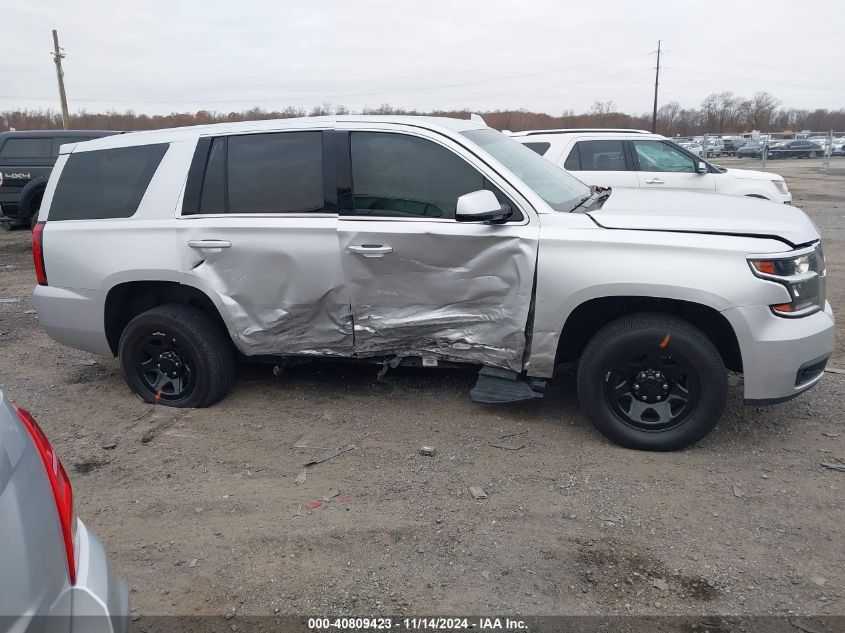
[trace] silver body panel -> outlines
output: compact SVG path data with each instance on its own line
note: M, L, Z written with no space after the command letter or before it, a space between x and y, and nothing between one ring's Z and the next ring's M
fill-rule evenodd
M341 257L346 275L346 287L351 299L355 326L355 350L357 355L433 356L449 360L480 363L521 371L525 346L525 332L531 296L539 230L537 225L496 225L344 219L339 224ZM394 251L379 257L368 257L349 251L354 244L389 244Z
M25 427L0 390L0 536L0 629L9 633L89 631L99 633L121 633L129 628L129 594L125 584L112 569L102 545L80 520L76 519L76 544L77 578L75 586L70 584L64 542L53 495L43 461Z
M770 305L790 300L783 285L753 276L746 261L750 254L789 252L791 245L819 240L815 225L798 209L766 201L680 191L615 190L602 209L588 214L555 212L518 177L459 133L483 127L473 122L419 117L341 117L242 123L121 135L77 145L73 152L149 143L170 142L170 147L132 219L49 222L49 206L66 157L60 157L46 192L40 217L48 219L43 237L49 286L36 288L35 300L42 326L58 341L97 353L110 354L103 330L104 304L110 288L127 281L174 281L203 291L217 308L237 348L245 355L382 356L425 356L497 366L544 378L552 376L559 337L569 315L586 300L611 296L640 296L676 299L708 306L726 315L738 337L745 365L747 398L762 399L791 395L782 377L816 356L807 355L832 345L833 319L776 319L779 347L792 340L795 347L784 368L753 361L765 356L772 324L759 317ZM293 214L180 216L184 186L198 138L223 134L318 129L382 131L424 137L462 157L509 197L524 215L523 221L492 225L428 218L347 217L330 214ZM217 241L202 250L188 244L206 240ZM382 247L382 253L363 254L362 247ZM528 322L533 297L533 322Z

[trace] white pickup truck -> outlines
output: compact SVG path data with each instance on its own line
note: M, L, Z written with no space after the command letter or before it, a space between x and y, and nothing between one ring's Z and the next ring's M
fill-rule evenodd
M59 342L95 353L118 356L129 387L148 402L179 407L207 407L223 397L233 382L235 361L245 357L276 363L293 358L336 358L392 365L450 366L460 364L481 368L472 398L489 403L540 398L558 366L577 363L579 400L597 428L618 443L639 449L672 450L699 440L717 423L727 400L727 369L743 373L746 402L765 405L794 397L818 382L834 346L834 320L825 296L825 267L818 229L803 212L791 206L752 198L590 187L503 134L476 122L422 117L346 116L236 123L124 134L64 147L49 180L32 244L38 283L34 297L41 325Z

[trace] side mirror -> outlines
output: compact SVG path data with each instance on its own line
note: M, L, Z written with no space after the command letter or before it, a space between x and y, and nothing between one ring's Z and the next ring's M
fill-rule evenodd
M702 174L708 173L710 171L709 170L705 162L701 161L699 161L697 167L697 173Z
M494 193L488 190L479 190L460 196L457 200L455 219L460 222L480 222L491 223L504 221L512 215L512 209L506 204L500 204Z

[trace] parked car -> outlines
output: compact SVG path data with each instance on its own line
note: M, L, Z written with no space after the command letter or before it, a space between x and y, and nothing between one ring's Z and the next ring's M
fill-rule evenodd
M812 136L806 140L811 143L815 143L817 145L822 148L822 154L827 148L827 146L831 144L830 139L825 136Z
M703 157L703 149L701 145L697 143L691 142L676 142L676 144L694 155L699 157Z
M783 203L791 202L792 197L783 178L769 172L723 168L703 159L693 151L678 146L663 136L643 131L627 130L582 129L578 130L552 130L509 133L514 139L529 146L538 145L543 148L542 156L588 184L599 186L685 190L757 197Z
M46 631L76 631L120 633L129 629L129 595L126 585L113 571L102 544L75 514L72 487L65 470L46 436L30 413L11 404L0 390L0 561L0 619L5 631L27 633Z
M772 159L785 158L816 158L824 155L824 149L820 146L807 140L791 140L775 143L769 147L768 158Z
M769 144L768 142L758 141L751 141L746 143L736 151L735 155L739 158L762 158L764 148L766 148Z
M58 156L60 145L71 144L118 133L107 131L81 130L45 130L43 131L20 131L0 133L0 224L4 223L12 225L30 225L35 222L49 175Z
M724 144L721 138L708 137L707 142L707 157L717 157L721 156L724 152Z
M742 148L746 143L741 139L723 139L723 152L725 155L732 156L736 155L738 150Z
M231 386L238 356L282 364L291 358L344 358L395 367L402 364L482 366L471 397L484 403L537 399L559 365L577 362L579 400L597 428L619 444L640 449L670 450L698 441L717 423L727 399L726 367L744 372L744 397L750 404L768 404L797 396L820 380L834 341L833 313L825 299L824 262L817 228L803 212L788 205L741 197L589 187L503 134L472 121L425 117L347 116L248 122L145 132L100 139L66 149L54 167L33 237L36 275L35 303L41 325L56 341L99 354L117 356L130 388L147 402L179 407L205 407L219 401ZM605 159L623 161L608 148Z

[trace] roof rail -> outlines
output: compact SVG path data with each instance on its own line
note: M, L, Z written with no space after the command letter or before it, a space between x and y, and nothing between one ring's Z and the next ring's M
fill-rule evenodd
M647 130L619 128L574 128L570 129L530 130L510 133L514 136L525 136L545 134L560 134L583 133L627 133L652 134Z

